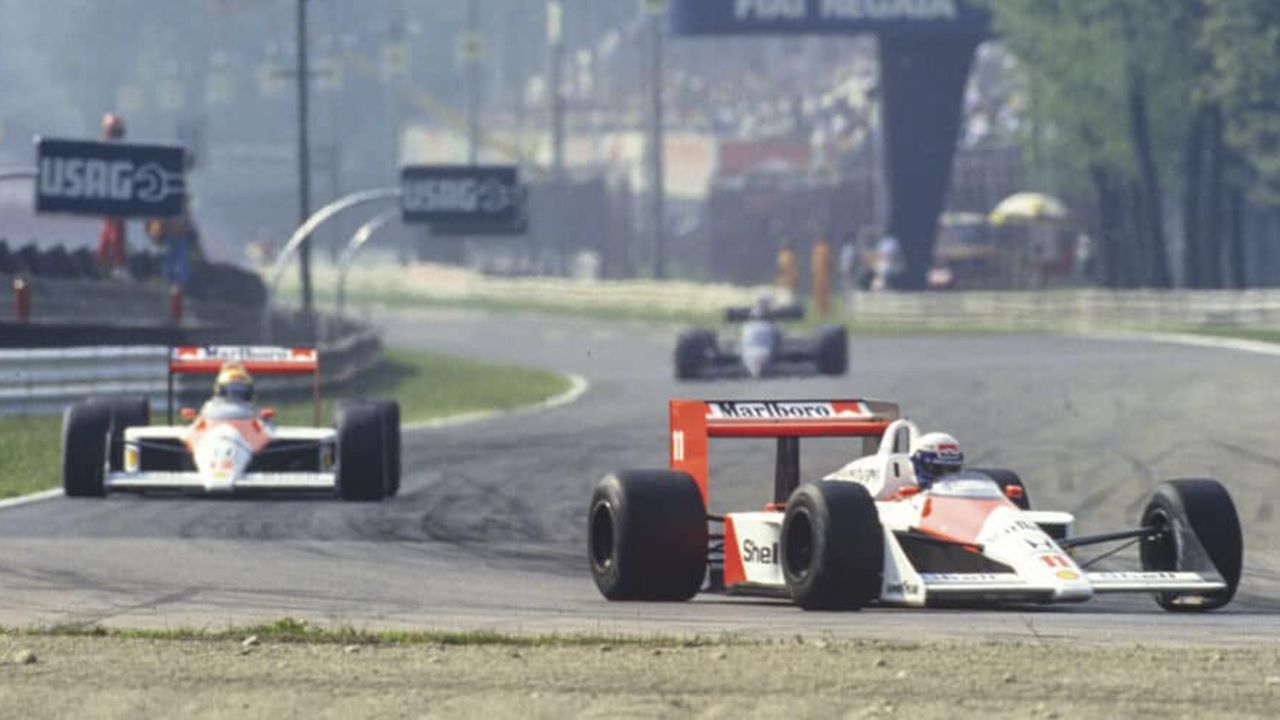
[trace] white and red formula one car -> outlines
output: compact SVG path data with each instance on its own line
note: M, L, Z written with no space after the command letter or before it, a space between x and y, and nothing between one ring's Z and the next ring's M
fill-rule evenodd
M148 399L95 399L70 405L63 416L63 487L67 496L99 497L111 492L181 491L209 494L271 492L336 494L346 500L373 501L397 494L399 483L399 407L394 401L348 400L338 405L333 427L320 427L319 358L316 349L254 346L173 347L168 364L168 425L151 425ZM273 408L259 408L252 403L252 375L312 375L315 427L277 426ZM200 409L181 408L184 425L173 424L175 374L221 375L230 369L250 386L247 396L238 398L214 397Z
M1242 537L1236 510L1226 489L1214 480L1173 480L1157 484L1136 527L1097 535L1073 535L1071 514L1030 510L1027 492L1018 476L1006 470L967 470L943 477L922 488L914 482L914 468L907 450L920 434L913 423L900 419L897 404L878 401L721 401L677 400L670 401L670 470L624 470L604 477L594 489L588 513L588 553L592 576L603 595L610 600L687 600L700 591L789 598L805 609L854 609L870 603L911 606L1082 602L1100 593L1146 592L1168 610L1204 610L1223 606L1233 598L1241 573ZM721 517L707 514L709 438L777 438L774 498L761 511L731 512ZM841 469L814 482L800 483L799 446L801 437L863 437L863 454ZM1141 570L1102 572L1075 557L1081 547L1127 540L1138 544ZM723 533L708 533L708 522L723 526Z

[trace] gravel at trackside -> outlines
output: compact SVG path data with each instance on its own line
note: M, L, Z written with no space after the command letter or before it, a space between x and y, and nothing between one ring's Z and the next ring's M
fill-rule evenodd
M1041 644L905 644L809 639L746 644L595 644L582 646L440 645L244 644L238 641L191 641L11 636L0 638L0 715L38 718L241 717L320 718L393 717L735 716L948 718L1011 715L1022 717L1280 717L1280 647L1232 649L1081 645L1051 641ZM12 660L20 650L30 650L39 661L22 665Z

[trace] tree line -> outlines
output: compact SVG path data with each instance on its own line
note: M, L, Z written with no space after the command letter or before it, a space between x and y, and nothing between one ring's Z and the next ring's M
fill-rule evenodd
M1170 218L1181 222L1183 285L1194 288L1244 287L1246 281L1243 220L1246 204L1280 205L1280 3L1275 0L977 0L993 11L996 33L1021 62L1026 74L1028 110L1027 142L1035 165L1062 170L1052 181L1059 188L1093 192L1100 220L1098 247L1102 283L1116 287L1171 287L1175 282L1169 259Z

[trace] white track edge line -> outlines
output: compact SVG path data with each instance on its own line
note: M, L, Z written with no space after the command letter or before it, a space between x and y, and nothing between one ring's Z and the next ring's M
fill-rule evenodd
M541 412L571 404L581 398L591 387L590 382L583 376L576 374L565 375L570 382L570 387L564 392L535 404L506 410L490 410L465 413L414 423L402 425L402 429L410 431L428 429L435 429L470 424L500 417Z
M60 497L64 494L62 488L54 488L0 500L0 510L12 508L55 498Z
M1116 332L1091 332L1080 335L1090 339L1122 341L1148 342L1191 346L1222 350L1229 350L1261 355L1280 356L1280 344L1255 340L1174 333Z

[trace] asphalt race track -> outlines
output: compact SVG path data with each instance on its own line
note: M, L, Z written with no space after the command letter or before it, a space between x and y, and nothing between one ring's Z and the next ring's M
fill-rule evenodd
M675 328L647 324L441 310L397 314L386 320L388 342L583 374L593 387L576 405L440 429L405 432L403 494L386 504L353 505L329 500L220 500L119 496L102 500L61 498L0 511L0 625L225 626L288 616L363 627L484 628L519 632L558 631L789 635L796 633L885 638L1070 638L1091 641L1250 643L1280 641L1280 539L1274 515L1280 496L1280 444L1277 440L1280 359L1212 349L1044 336L944 336L852 339L849 377L676 384L670 367ZM1165 614L1147 596L1110 597L1077 607L991 611L869 610L857 613L807 613L782 603L705 596L684 604L613 604L600 598L585 567L584 518L589 489L601 474L618 467L663 467L666 449L666 400L670 397L841 397L856 395L896 399L924 429L945 429L960 437L972 465L1012 467L1022 473L1035 508L1075 511L1080 533L1133 524L1148 489L1161 478L1211 476L1228 483L1240 511L1246 538L1246 574L1235 602L1224 611L1201 615ZM718 441L713 445L712 510L758 507L771 490L772 448L766 441ZM822 473L845 459L841 441L813 441L802 454L804 474Z

